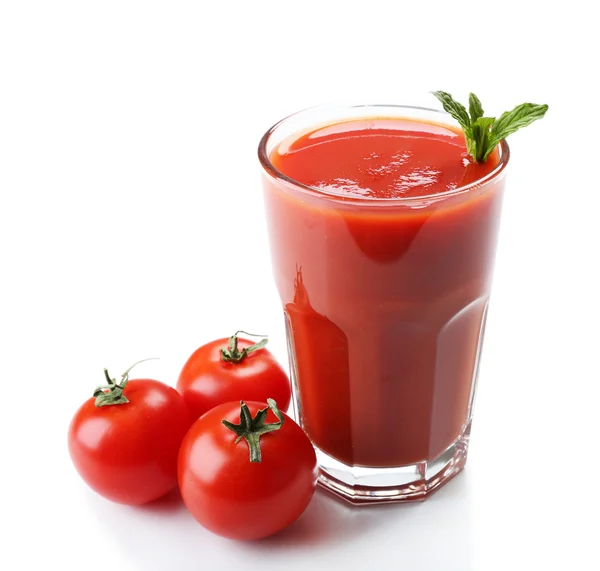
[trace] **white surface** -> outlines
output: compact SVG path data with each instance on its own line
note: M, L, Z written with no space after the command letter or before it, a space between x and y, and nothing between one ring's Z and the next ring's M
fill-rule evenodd
M600 47L590 3L510 2L361 2L359 9L332 2L251 2L7 1L0 4L0 191L2 451L1 569L163 570L328 568L437 570L596 569L599 372L598 232L597 101L592 88ZM161 356L136 371L173 384L184 361L198 345L241 328L272 333L271 349L285 361L283 322L270 272L256 152L259 137L276 120L307 105L342 99L436 105L428 91L441 88L464 98L472 89L493 114L526 100L551 104L547 118L511 138L512 160L467 471L424 504L355 511L319 492L301 521L280 536L255 544L227 542L204 531L176 500L141 510L110 504L88 490L70 466L65 432L76 408L102 380L102 366L117 373L139 358Z

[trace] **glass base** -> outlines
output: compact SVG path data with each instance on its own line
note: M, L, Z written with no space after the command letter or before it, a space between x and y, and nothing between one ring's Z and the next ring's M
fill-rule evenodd
M471 423L469 421L456 441L434 460L395 468L370 468L349 466L338 461L316 448L320 471L319 476L319 484L328 491L355 505L363 505L387 502L400 502L423 501L460 472L466 464Z

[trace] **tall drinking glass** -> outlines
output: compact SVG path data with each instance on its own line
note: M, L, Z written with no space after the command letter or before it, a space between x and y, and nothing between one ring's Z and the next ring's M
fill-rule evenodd
M316 448L320 466L320 483L353 503L423 499L462 470L466 462L478 368L490 292L505 175L510 152L505 141L499 145L497 165L482 178L435 195L379 198L346 195L295 181L273 166L274 153L316 128L347 121L380 118L401 118L435 124L453 124L448 114L428 109L403 106L323 106L299 112L277 123L262 138L259 149L273 270L285 317L296 417Z

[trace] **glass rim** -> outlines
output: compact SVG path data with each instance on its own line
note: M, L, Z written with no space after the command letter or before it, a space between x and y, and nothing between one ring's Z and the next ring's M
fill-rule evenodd
M267 153L267 145L272 135L289 120L303 114L321 109L334 108L345 108L349 110L360 108L392 108L396 110L421 111L434 113L447 119L451 117L446 111L420 106L396 104L323 104L302 109L287 116L280 120L268 129L261 138L258 148L258 157L261 165L265 172L275 179L283 181L293 186L302 192L324 199L342 201L346 203L355 203L365 205L384 205L389 206L414 203L456 196L467 193L499 177L507 166L510 156L510 149L505 139L500 141L500 160L494 169L479 179L453 189L429 195L391 198L367 197L346 196L328 191L306 184L286 175L273 165ZM299 136L303 135L303 131L298 131ZM350 115L349 120L354 119ZM453 124L445 121L449 125Z

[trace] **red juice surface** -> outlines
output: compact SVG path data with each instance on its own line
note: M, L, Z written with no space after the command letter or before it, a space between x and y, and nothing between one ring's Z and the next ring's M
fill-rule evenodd
M275 278L284 304L299 394L300 421L316 446L344 464L373 467L403 466L436 458L466 430L489 295L503 184L493 182L456 193L462 186L484 178L498 165L499 155L496 150L484 165L472 164L467 155L463 135L448 126L397 118L370 118L331 124L282 142L270 155L271 164L286 177L314 189L303 192L280 180L266 179L265 194Z

